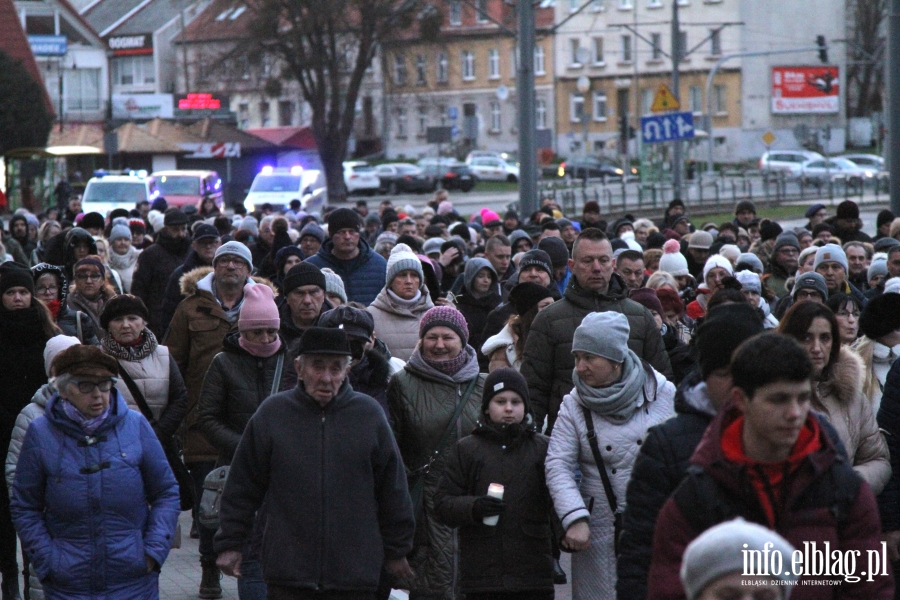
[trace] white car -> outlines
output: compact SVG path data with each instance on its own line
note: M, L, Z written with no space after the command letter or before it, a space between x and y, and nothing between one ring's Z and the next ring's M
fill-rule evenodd
M375 168L364 161L348 161L343 163L344 179L348 194L359 193L373 195L379 191L381 186L380 179L377 174Z
M480 180L487 180L517 182L519 178L519 168L509 164L505 161L499 158L482 156L476 156L468 163L471 170Z
M126 174L100 174L90 179L86 186L82 202L82 209L85 213L92 212L97 212L105 217L111 211L118 208L123 208L129 211L136 208L137 203L144 201L151 202L160 195L155 178L147 175L146 171L137 171Z
M270 166L264 166L254 179L249 192L244 201L244 205L249 212L253 212L259 206L267 202L276 210L288 207L292 200L301 200L301 206L305 209L316 191L325 187L324 173L317 169L305 169L300 166L275 168Z
M879 173L876 169L862 167L843 157L836 157L829 160L812 160L802 165L802 177L805 182L816 184L826 183L829 178L833 181L844 179L851 185L860 185L873 178Z
M765 173L773 173L782 172L786 174L790 177L799 177L802 173L802 167L804 163L813 160L824 160L824 156L816 152L806 151L770 151L763 154L759 162L759 169Z
M879 156L871 154L848 154L840 157L851 161L861 167L871 169L877 171L881 171L885 170L885 159Z

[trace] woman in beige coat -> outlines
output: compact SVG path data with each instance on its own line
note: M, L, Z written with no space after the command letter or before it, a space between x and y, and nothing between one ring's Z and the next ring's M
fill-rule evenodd
M778 331L795 338L807 349L814 366L815 393L813 399L813 408L826 415L837 431L846 449L850 462L877 495L881 492L891 475L891 470L887 446L877 424L870 400L863 393L864 372L862 360L850 349L841 345L837 321L832 311L827 306L813 302L803 302L793 306L780 321Z

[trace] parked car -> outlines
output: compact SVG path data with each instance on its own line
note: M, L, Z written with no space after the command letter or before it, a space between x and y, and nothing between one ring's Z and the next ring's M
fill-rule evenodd
M881 171L885 170L885 159L877 155L871 154L847 154L840 157L851 161L861 167L868 168L877 171Z
M472 172L481 180L488 180L512 182L517 182L519 178L519 167L509 164L505 161L497 157L483 156L475 156L468 164Z
M378 192L381 186L380 180L374 168L368 163L364 161L347 161L343 163L344 179L348 194L358 193L372 195Z
M129 210L136 208L137 203L145 200L152 203L160 194L155 177L147 175L146 171L114 172L99 171L88 181L83 195L82 208L84 212L97 212L105 216L111 211L118 208L123 208Z
M863 184L868 180L875 178L878 172L877 170L862 167L853 162L842 157L837 157L827 160L811 160L802 165L802 178L804 182L819 185L826 184L829 178L833 181L844 179L849 185L858 186Z
M432 158L430 159L422 159L418 162L418 166L422 168L426 175L433 177L437 181L439 181L443 189L452 190L460 190L464 192L468 192L473 189L477 181L477 178L466 164L452 159L441 158L439 159Z
M814 160L824 160L824 156L816 152L808 151L770 151L764 153L759 162L759 169L765 174L783 173L790 177L800 177L802 173L802 167L804 163Z
M558 168L557 173L559 177L574 179L588 179L597 178L601 179L605 182L610 179L619 180L627 178L626 171L621 166L610 160L592 156L582 156L578 157L573 157L561 163Z
M317 169L305 169L301 166L281 167L264 166L254 179L249 192L244 201L244 205L249 212L253 212L257 206L267 203L271 204L275 210L287 208L292 200L299 199L305 210L310 199L317 190L325 187L324 173Z
M199 170L166 170L152 173L151 176L155 178L160 194L165 197L169 206L181 207L187 205L193 205L199 208L201 199L206 196L213 198L217 207L221 210L223 201L222 181L215 171Z
M380 192L395 195L402 192L423 193L434 191L436 184L434 177L428 175L418 166L406 163L392 163L375 166L375 171L380 181Z

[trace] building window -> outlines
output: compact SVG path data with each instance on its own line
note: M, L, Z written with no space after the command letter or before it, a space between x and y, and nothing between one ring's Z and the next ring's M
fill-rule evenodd
M632 62L632 37L629 35L622 35L621 40L621 58L623 62Z
M450 0L449 19L450 25L462 25L462 7L461 0Z
M581 0L568 0L569 12L572 13L576 12L579 8L581 3Z
M581 122L584 115L584 96L579 93L570 94L570 121L574 123Z
M728 110L727 105L727 100L726 85L715 85L713 88L713 112L716 114L727 114Z
M112 61L113 75L113 85L151 85L155 84L155 68L153 56L132 56L117 58Z
M703 112L702 101L702 90L700 86L691 86L689 89L689 106L691 111L696 114Z
M547 108L545 100L537 98L535 106L535 125L537 129L547 129Z
M593 40L593 57L595 65L601 65L605 64L604 53L604 42L602 37L594 37Z
M722 54L721 35L721 30L718 29L710 31L710 49L711 55L715 56L719 56Z
M593 97L593 121L606 121L608 112L607 95L603 92L594 92Z
M278 118L279 126L289 126L293 125L294 105L293 101L280 101L278 104Z
M488 16L488 0L477 0L476 21L479 23L486 23L489 21Z
M428 106L419 106L417 114L418 124L418 136L425 136L427 131L428 121Z
M401 54L395 54L394 59L394 83L399 86L402 86L406 84L407 78L406 63L405 56Z
M499 50L495 48L489 50L488 56L489 78L494 79L500 78L500 63Z
M590 9L594 12L600 12L605 10L605 0L590 0L591 4Z
M580 67L582 66L579 60L580 42L579 38L573 38L569 40L570 44L570 67Z
M501 132L501 106L499 102L493 101L490 103L491 121L491 131L496 132Z
M652 60L660 60L662 57L662 48L661 33L651 33L651 54Z
M422 86L426 85L426 59L425 55L419 54L416 58L416 67L417 85Z
M407 112L405 107L396 107L396 138L405 138L407 135Z
M240 129L245 129L249 128L250 124L249 119L249 105L246 103L242 103L238 105L238 120Z
M262 102L259 104L260 118L260 122L262 127L267 127L271 126L270 107L269 102Z
M619 9L622 10L628 10L632 9L632 0L619 0Z
M661 0L648 0L647 7L650 8L661 8L663 5Z
M65 109L71 111L95 111L101 108L100 93L100 69L74 69L64 71L64 88L65 94L64 101Z
M446 52L438 52L437 57L437 81L441 83L446 83L448 80L448 57Z
M534 51L534 67L535 75L542 75L546 74L545 63L545 51L543 45L536 45ZM513 51L513 57L515 57L515 51Z
M462 51L462 78L467 81L475 79L475 59L473 51Z
M642 114L646 115L650 113L655 93L653 89L645 88L641 90L641 106Z

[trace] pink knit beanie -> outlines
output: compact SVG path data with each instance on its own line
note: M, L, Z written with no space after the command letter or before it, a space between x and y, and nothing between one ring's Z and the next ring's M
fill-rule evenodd
M244 286L244 298L238 322L240 331L259 329L280 328L280 317L275 303L272 289L263 284L248 285Z

